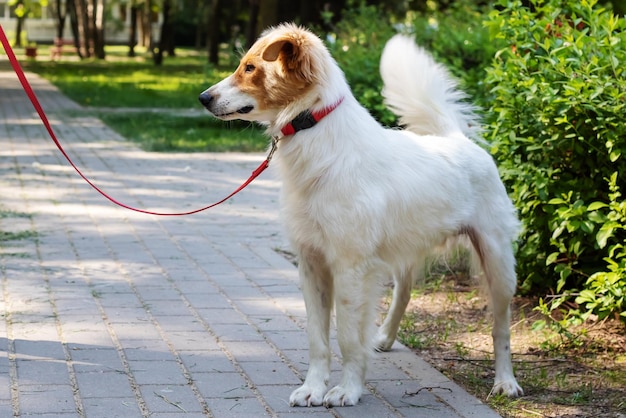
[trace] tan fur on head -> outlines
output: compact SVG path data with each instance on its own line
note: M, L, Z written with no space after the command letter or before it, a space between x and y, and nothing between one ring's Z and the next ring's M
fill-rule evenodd
M306 94L313 86L316 81L314 61L306 49L316 37L294 25L281 25L278 33L271 31L271 38L267 35L263 36L243 57L234 75L236 84L243 93L251 94L263 108L272 108L285 106L296 97Z
M285 72L291 73L305 81L312 83L316 81L316 74L314 63L311 56L305 52L311 47L311 34L300 29L296 29L285 34L280 38L268 45L262 55L263 59L270 62L278 60L282 66Z
M342 72L333 60L321 39L313 33L294 24L283 24L263 32L260 37L243 57L234 73L217 84L203 92L203 103L208 110L217 117L224 120L241 119L260 122L268 126L268 134L273 136L280 132L280 129L305 110L317 111L335 102L349 93Z

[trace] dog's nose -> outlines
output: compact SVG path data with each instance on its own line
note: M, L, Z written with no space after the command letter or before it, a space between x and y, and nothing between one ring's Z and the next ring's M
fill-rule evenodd
M204 107L208 108L213 99L213 96L207 92L205 91L199 95L199 100Z

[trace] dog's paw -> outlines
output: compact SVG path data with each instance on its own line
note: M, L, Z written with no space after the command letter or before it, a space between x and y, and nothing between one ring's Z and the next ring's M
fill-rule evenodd
M376 351L381 352L385 352L390 351L393 344L394 344L395 340L394 338L390 338L386 335L382 333L379 332L374 339L374 347Z
M523 395L523 390L514 378L504 380L495 382L489 396L493 395L502 394L509 397L517 397Z
M354 386L346 387L338 385L333 388L324 396L323 405L327 407L342 406L352 406L356 405L359 401L362 393L362 389L359 385L358 387Z
M322 405L324 396L326 392L326 386L324 385L318 387L314 387L305 383L305 384L300 387L292 392L290 396L289 402L290 406L302 406L306 407L317 406Z

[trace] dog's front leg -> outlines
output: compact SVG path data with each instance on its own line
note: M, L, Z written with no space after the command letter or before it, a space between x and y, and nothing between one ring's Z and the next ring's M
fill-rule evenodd
M365 376L368 362L373 354L373 337L375 325L375 282L369 281L367 275L359 269L351 269L341 274L335 274L335 302L337 325L337 336L343 360L343 370L340 383L329 391L324 398L324 405L328 407L356 405L364 391Z
M309 368L303 385L291 393L290 400L290 406L314 406L321 405L327 389L330 370L330 355L329 336L330 316L333 300L333 284L332 277L320 257L301 255L299 269L301 284L307 315L307 330L309 342Z

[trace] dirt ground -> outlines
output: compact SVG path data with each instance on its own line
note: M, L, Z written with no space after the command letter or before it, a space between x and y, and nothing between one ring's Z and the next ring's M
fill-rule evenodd
M435 367L473 394L489 404L504 417L601 417L626 418L626 328L617 321L609 321L576 330L571 337L562 336L547 327L538 330L533 324L544 317L533 309L537 300L516 297L513 304L512 335L512 354L517 378L525 393L523 397L512 400L505 397L488 395L494 379L491 334L491 314L485 298L470 281L446 276L415 291L402 323L399 339Z

